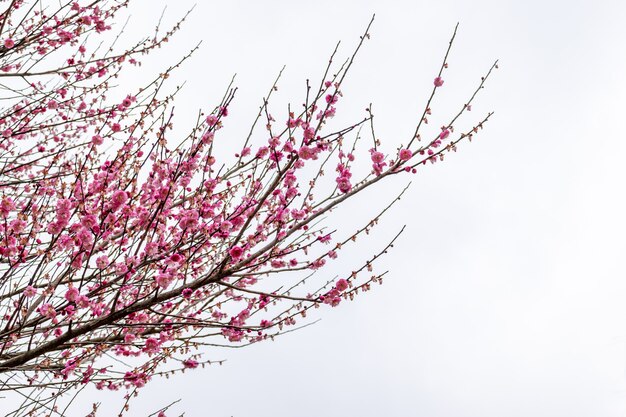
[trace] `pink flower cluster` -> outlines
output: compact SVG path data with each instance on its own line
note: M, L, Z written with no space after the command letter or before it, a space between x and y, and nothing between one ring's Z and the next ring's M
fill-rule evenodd
M338 189L343 193L348 193L352 189L352 185L350 179L352 175L348 167L343 164L339 164L336 169L339 174L336 180Z
M55 221L50 223L47 228L48 233L55 235L59 234L68 224L71 216L70 210L72 207L72 202L68 199L58 199L56 206L56 217Z
M349 286L349 282L345 279L339 279L336 283L334 288L329 291L324 295L320 296L320 300L325 304L335 307L339 305L342 299L342 294Z
M373 172L379 177L382 173L384 168L387 164L385 161L384 163L385 157L383 153L376 150L376 149L372 148L370 151L372 163Z

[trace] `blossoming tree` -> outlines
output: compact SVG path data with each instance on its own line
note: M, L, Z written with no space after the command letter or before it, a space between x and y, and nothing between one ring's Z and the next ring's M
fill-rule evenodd
M327 128L342 99L342 85L362 45L369 37L369 24L350 58L336 66L336 49L317 87L308 84L301 111L290 110L285 120L274 120L267 107L276 83L270 89L247 137L242 138L234 158L218 155L214 148L228 120L235 89L231 87L211 111L201 112L185 137L172 138L172 102L176 92L164 92L164 83L189 54L134 93L115 101L114 81L126 67L140 65L139 57L157 48L177 31L181 22L159 37L147 38L120 52L100 41L128 0L45 1L11 0L0 15L0 327L0 394L17 394L23 401L0 405L10 415L63 415L58 407L64 394L70 397L86 384L108 390L120 390L127 398L158 374L209 364L204 345L245 345L275 337L315 308L334 307L368 289L382 278L371 266L393 244L393 240L346 276L320 280L318 272L359 236L368 232L397 199L357 230L327 231L324 220L343 202L379 183L417 173L422 166L441 161L463 140L471 140L492 113L482 117L464 131L455 128L496 65L490 68L466 103L442 127L426 132L432 98L443 85L452 38L422 114L416 117L415 135L384 149L376 136L370 108L361 120L338 129ZM110 358L125 358L124 364Z

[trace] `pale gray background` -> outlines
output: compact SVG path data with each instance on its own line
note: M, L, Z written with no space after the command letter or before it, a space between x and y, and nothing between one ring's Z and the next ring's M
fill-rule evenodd
M378 249L405 222L408 230L380 267L392 269L384 285L350 303L317 312L322 322L278 340L240 350L208 352L208 357L227 360L226 364L151 383L133 404L130 415L146 415L172 400L183 399L171 410L190 416L399 416L436 417L623 416L626 409L626 281L623 258L626 205L623 120L626 103L626 6L620 1L256 1L201 1L181 32L169 46L144 62L143 73L157 72L199 39L205 40L201 50L176 76L188 82L178 101L179 128L192 118L198 106L212 107L235 72L240 90L222 137L237 145L261 99L282 64L288 65L275 108L282 116L285 102L300 105L306 77L318 81L335 41L344 40L340 56L347 56L374 11L377 15L372 34L345 86L337 117L346 122L358 119L367 103L374 102L379 132L389 153L409 136L429 90L455 22L462 23L430 128L436 128L461 103L494 59L499 58L502 64L473 109L474 118L493 108L495 116L475 143L461 146L461 152L413 177L410 193L382 223L377 235L360 242L363 256ZM166 3L168 22L194 3L186 0L135 1L128 40L150 29ZM404 183L397 182L358 201L373 205L391 197ZM96 392L92 400L107 401L111 396ZM337 218L353 226L345 210Z

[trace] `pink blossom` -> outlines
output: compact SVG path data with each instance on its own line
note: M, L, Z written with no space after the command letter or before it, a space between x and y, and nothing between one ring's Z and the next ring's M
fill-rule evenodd
M328 110L323 111L319 111L317 115L316 114L316 119L319 120L323 118L332 118L335 116L336 112L336 108L332 106L330 106Z
M307 144L308 143L315 137L315 131L312 127L308 126L304 129L304 133L303 136Z
M445 81L440 77L439 76L434 79L434 85L437 87L441 87Z
M4 40L3 44L6 49L10 49L14 47L15 45L14 39L8 38Z
M207 144L212 142L214 138L215 133L213 132L206 132L202 137L202 142Z
M273 260L272 260L270 264L272 267L273 268L281 268L285 266L285 262L281 260L275 259Z
M297 220L301 220L306 217L306 211L304 210L292 209L291 214L292 217Z
M81 218L81 223L85 228L92 229L97 226L97 219L95 215L91 214L87 215L86 215Z
M138 388L144 387L149 378L144 372L134 371L130 371L125 373L124 380L128 383Z
M317 159L316 154L317 154L316 149L317 148L313 148L306 146L304 146L298 151L298 155L301 159L306 160L313 159Z
M158 353L160 349L160 344L158 340L152 337L151 337L146 340L143 349L141 350L145 352L151 354Z
M72 267L73 268L79 269L83 266L83 262L84 254L82 253L78 253L80 254L76 255L70 264Z
M322 258L319 258L312 262L309 266L312 269L318 269L324 266L326 262L326 260Z
M335 287L337 290L341 292L347 289L349 285L347 280L345 279L339 279L336 283Z
M331 240L331 234L325 234L327 235L319 236L318 235L318 240L323 243L329 243Z
M74 371L77 366L76 360L74 359L69 359L65 364L65 366L61 373L62 374L64 379L67 379L70 374Z
M98 268L98 269L102 270L106 269L110 262L109 261L108 257L106 255L102 255L97 258L96 259L96 265Z
M21 219L16 219L12 221L11 220L10 226L9 224L11 230L15 233L18 234L22 232L25 228L27 225L26 221L25 221Z
M234 218L233 218L231 222L232 223L233 229L237 230L238 229L244 224L246 220L245 219L243 216L238 216Z
M115 268L116 274L121 275L122 275L128 272L128 268L126 264L123 262L119 262L115 264Z
M76 234L75 241L76 239L76 244L85 248L89 246L93 243L94 237L93 233L86 228L81 228Z
M41 315L50 319L55 319L57 314L54 308L51 304L47 303L45 303L40 306L37 310Z
M98 317L104 314L107 309L105 304L103 303L93 303L95 304L91 304L90 308L93 316Z
M128 198L128 197L127 193L123 190L116 190L113 194L111 198L111 202L112 210L115 211L118 209L127 202Z
M34 297L36 294L37 296L37 290L33 287L29 285L29 286L26 287L23 293L25 297L29 297L27 298Z
M384 154L380 152L376 151L372 151L371 158L371 160L375 163L379 164L379 163L383 162L384 158Z
M85 295L81 295L76 298L75 302L78 307L83 308L87 307L89 304L89 298Z
M273 137L268 140L269 147L275 148L279 146L280 144L280 138L278 137Z
M269 153L269 148L264 146L260 148L259 148L256 154L257 159L258 158L262 158L266 157Z
M185 368L194 369L198 367L199 363L195 360L191 359L187 359L182 362Z
M226 220L220 223L220 230L223 232L230 232L230 229L231 231L233 226L232 222Z
M174 277L168 272L159 272L155 278L155 281L157 285L161 288L165 289L169 287L174 279Z
M169 258L169 262L172 263L177 264L182 262L183 260L184 262L184 258L181 254L177 253L173 253Z
M335 307L339 305L342 299L339 290L336 288L334 288L324 295L320 297L320 300L325 304L332 305L330 306Z
M444 139L445 139L449 136L450 132L450 130L446 128L444 128L441 133L440 132L439 138L443 140Z
M227 337L230 342L238 342L242 340L244 336L244 335L243 331L239 329L229 328L223 328L222 330L222 334L226 337Z
M412 151L408 149L401 149L399 153L399 156L400 160L405 161L410 160L413 155Z
M216 125L218 121L218 117L214 115L209 115L206 119L207 124L211 127L212 127Z
M243 253L243 249L242 248L238 246L235 246L229 249L229 254L234 261L238 260L242 257Z
M339 190L343 193L346 193L350 191L352 187L350 180L346 177L340 177L336 179Z
M9 215L10 212L14 210L16 206L14 201L9 197L3 197L1 201L0 202L0 215L5 218Z
M76 311L76 307L73 305L67 305L64 310L64 312L69 318L73 317Z
M198 222L199 214L197 210L187 210L184 214L184 215L180 220L179 225L181 229L193 228L197 226Z
M287 126L291 129L298 127L302 122L302 121L299 117L298 119L290 118L289 118L287 124Z
M73 287L69 287L65 294L65 299L70 302L74 302L78 297L79 295L79 291L77 288Z

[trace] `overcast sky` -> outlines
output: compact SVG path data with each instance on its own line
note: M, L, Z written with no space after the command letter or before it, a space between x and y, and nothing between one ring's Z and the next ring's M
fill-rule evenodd
M207 358L227 359L226 364L151 383L133 404L131 415L144 416L173 400L182 399L172 410L192 417L302 416L531 417L622 417L626 410L626 281L624 262L626 224L624 114L626 107L626 3L619 1L460 1L201 1L170 45L148 60L141 71L157 73L200 39L204 41L200 52L176 74L186 85L176 104L180 124L200 106L213 107L234 73L239 90L223 135L237 144L252 119L261 98L282 66L287 66L276 103L279 113L282 103L301 103L306 77L318 81L336 41L343 40L340 56L348 56L373 13L377 14L371 36L345 85L337 117L348 123L361 117L368 103L374 103L378 133L390 153L411 135L456 22L461 23L440 95L433 106L433 129L459 108L496 57L501 64L471 112L476 119L491 109L496 113L478 139L441 163L413 175L410 191L383 221L376 235L359 242L363 254L375 253L404 223L407 231L378 268L390 270L383 286L335 309L318 309L319 323L270 342L239 350L207 352ZM186 0L136 0L127 40L152 29L165 3L170 21L194 3ZM351 226L356 212L368 219L368 209L389 200L407 182L395 181L366 195L336 215L339 223Z

